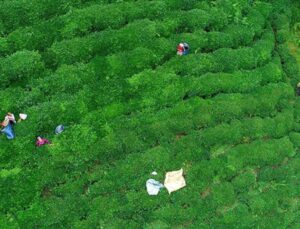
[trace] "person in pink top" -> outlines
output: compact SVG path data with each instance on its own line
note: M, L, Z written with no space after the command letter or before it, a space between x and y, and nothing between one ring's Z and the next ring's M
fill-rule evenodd
M40 137L40 136L37 137L36 146L39 147L46 144L51 144L51 143L48 139Z

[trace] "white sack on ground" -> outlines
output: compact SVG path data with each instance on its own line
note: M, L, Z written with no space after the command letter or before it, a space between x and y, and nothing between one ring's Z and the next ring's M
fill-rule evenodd
M168 172L167 171L164 183L164 185L167 189L169 193L169 194L182 188L186 186L186 184L185 180L183 176L183 169L179 169L181 170Z
M146 185L147 191L149 195L157 195L159 193L160 189L164 187L161 183L153 179L148 179L146 183Z
M27 114L24 114L20 113L19 115L20 119L25 120L27 119Z

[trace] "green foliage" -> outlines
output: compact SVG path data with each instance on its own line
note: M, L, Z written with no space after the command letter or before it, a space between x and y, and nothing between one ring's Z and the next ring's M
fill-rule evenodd
M22 1L12 0L5 0L1 2L0 13L0 21L4 24L3 28L2 33L7 33L13 31L19 27L24 26L31 25L42 19L47 19L57 15L66 13L71 7L77 6L84 3L87 0L57 0L49 1L41 0L43 1L37 0L26 0Z
M253 69L266 63L271 59L272 52L274 48L274 36L268 28L263 35L261 40L257 41L252 47L245 47L237 49L223 48L217 50L209 54L204 54L190 55L185 57L184 59L180 58L175 58L167 63L166 63L165 67L174 70L177 74L184 75L190 74L193 75L199 75L203 74L207 72L232 72L239 69Z
M44 65L41 59L40 54L36 52L24 51L19 51L4 59L0 60L1 80L0 80L3 89L10 84L14 84L30 80L31 79L39 77L43 73L44 69Z
M243 168L246 166L252 166L254 165L259 167L268 165L273 164L278 164L282 162L285 157L292 156L295 154L292 144L286 136L285 138L267 141L266 142L262 141L256 141L248 145L240 145L233 149L228 152L227 160L229 165L235 170Z
M256 228L293 228L299 221L299 194L300 100L295 95L296 84L300 81L297 63L291 53L290 28L297 30L297 4L293 1L276 0L264 1L232 0L202 1L172 0L168 1L124 0L46 0L2 0L0 4L0 113L3 117L8 112L28 114L28 118L14 125L15 139L7 140L5 135L0 135L0 228ZM183 168L187 186L169 195L163 188L157 196L148 196L145 185L147 179L153 178L163 183L166 172ZM176 47L180 41L190 44L189 55L176 56ZM37 148L34 143L39 134L53 143ZM54 135L55 126L62 124L66 127L60 135ZM151 171L156 171L158 176L152 176Z
M0 37L0 56L4 56L8 51L8 44L7 39L6 39L2 37Z

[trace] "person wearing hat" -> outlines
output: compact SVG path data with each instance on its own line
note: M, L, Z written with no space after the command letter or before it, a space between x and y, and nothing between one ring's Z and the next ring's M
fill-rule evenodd
M15 117L14 114L13 114L10 112L8 112L5 117L3 122L1 123L2 127L5 127L9 125L10 124L12 125L16 123Z

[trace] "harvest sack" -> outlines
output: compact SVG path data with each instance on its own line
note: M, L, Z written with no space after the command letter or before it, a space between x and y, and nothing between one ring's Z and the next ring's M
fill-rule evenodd
M19 117L21 120L26 120L27 118L27 114L23 114L21 113L20 112Z
M186 186L186 184L185 180L183 176L183 169L181 169L177 171L167 172L166 175L164 183L164 185L167 189L169 193L170 195L170 193L180 189Z
M157 195L159 193L160 189L162 189L164 186L159 182L153 179L148 179L146 183L146 185L147 191L149 195Z
M10 140L14 138L15 137L13 129L11 124L9 123L5 128L0 131L5 134L7 138L8 139Z
M57 126L55 130L55 134L59 134L64 131L64 126L62 125L58 125L60 126Z

